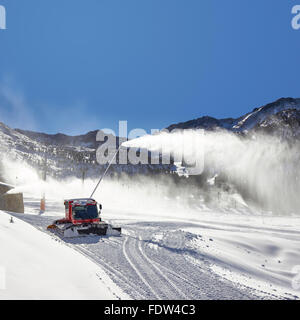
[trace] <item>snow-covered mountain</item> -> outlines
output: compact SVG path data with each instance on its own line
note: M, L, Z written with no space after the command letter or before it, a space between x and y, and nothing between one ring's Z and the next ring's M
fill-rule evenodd
M49 174L59 177L63 174L65 176L77 174L80 168L84 169L87 166L95 171L97 168L95 161L94 149L79 146L52 144L41 140L32 136L23 134L21 130L15 130L0 122L0 143L1 157L19 161L24 161L33 167L41 171L43 170L46 162Z
M61 133L53 134L48 134L39 132L35 132L26 130L16 129L16 131L29 138L44 144L52 145L65 146L83 147L87 148L96 149L98 145L96 141L97 130L88 132L87 134L75 136L69 136Z
M47 162L47 173L55 177L75 176L79 178L85 175L85 177L98 177L105 168L105 166L100 166L96 160L96 150L101 143L96 141L97 131L91 131L86 134L77 136L70 136L60 133L54 135L18 129L13 129L0 122L0 149L2 158L9 156L9 159L23 161L42 172ZM167 129L171 130L175 129L195 129L202 128L209 131L217 129L221 129L240 134L247 135L247 133L262 132L267 134L278 135L281 137L291 139L300 138L300 99L287 98L283 98L274 102L258 108L236 119L231 118L225 119L217 119L207 116L193 120L176 124L170 125ZM161 165L120 165L118 164L111 167L111 173L126 173L130 174L137 173L149 174L170 171L173 166ZM119 144L119 139L117 136L117 144Z
M253 130L261 129L267 133L275 133L278 129L279 133L291 129L293 137L293 132L299 130L300 116L300 99L286 98L282 98L274 102L258 108L256 108L252 111L238 118L217 119L207 116L185 122L170 125L167 129L169 130L178 129L198 129L213 130L219 128L228 130L239 133L246 133Z
M269 134L276 135L289 140L297 139L298 141L300 138L300 110L295 108L296 109L289 109L283 110L275 114L271 115L255 125L253 129L257 132L261 132Z
M13 129L0 122L0 166L2 159L7 158L10 160L24 161L41 173L47 168L47 174L57 178L72 176L82 178L83 176L92 178L99 177L106 167L97 163L96 156L96 149L104 142L96 142L97 131L91 131L84 135L76 136L70 136L60 133L53 135L17 129ZM133 174L138 173L149 174L155 172L166 171L170 170L170 166L166 165L153 165L149 164L127 165L117 164L111 166L110 174L118 174L122 173ZM116 143L118 147L121 140L116 136Z

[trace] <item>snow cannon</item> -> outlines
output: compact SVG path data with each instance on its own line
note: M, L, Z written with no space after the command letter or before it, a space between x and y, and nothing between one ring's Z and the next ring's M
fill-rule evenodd
M108 235L115 235L117 236L121 234L121 228L113 226L103 221L100 216L102 208L102 205L97 203L94 199L88 198L86 199L73 199L64 201L65 209L65 218L58 220L54 221L53 224L48 226L47 229L51 231L55 232L64 237L74 237L88 235L97 235L101 236Z

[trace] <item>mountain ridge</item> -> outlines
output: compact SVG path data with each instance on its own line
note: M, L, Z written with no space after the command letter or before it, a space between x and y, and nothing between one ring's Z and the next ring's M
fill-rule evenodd
M79 177L85 172L91 177L99 176L105 167L98 164L96 158L96 149L104 142L96 142L96 136L98 131L94 130L82 135L74 136L69 136L63 133L49 134L19 129L13 129L5 124L0 122L0 160L8 155L13 159L26 162L40 171L44 170L46 160L48 169L56 176L59 177L75 175ZM187 129L226 130L236 134L248 135L249 134L262 133L272 135L278 135L282 138L292 141L300 141L300 99L286 98L281 98L276 101L254 109L250 112L236 119L232 118L218 119L212 117L206 116L196 119L176 124L171 124L168 128L169 130L178 129ZM170 171L172 166L168 165L153 165L149 164L143 165L123 165L118 163L112 166L112 171L117 174L124 173L132 174L139 173L154 173ZM121 142L117 136L117 145Z
M165 128L170 131L177 129L198 129L213 130L218 128L241 133L257 128L266 121L268 117L273 117L274 122L274 115L286 110L300 110L300 98L293 98L289 97L287 98L281 98L275 101L259 107L253 108L253 110L237 118L223 118L219 119L207 115L194 119L172 124ZM28 130L24 130L17 128L15 131L31 139L48 144L62 146L85 147L93 149L96 149L99 144L96 141L97 130L90 131L85 134L71 136L63 133L49 134L41 132L37 132Z
M191 120L174 124L172 124L165 129L171 131L175 129L200 129L213 130L217 128L229 130L235 132L244 132L252 129L262 122L267 118L285 110L292 109L300 110L300 98L295 99L293 98L281 98L273 102L257 108L255 108L250 112L237 118L229 118L219 119L208 116L206 116Z

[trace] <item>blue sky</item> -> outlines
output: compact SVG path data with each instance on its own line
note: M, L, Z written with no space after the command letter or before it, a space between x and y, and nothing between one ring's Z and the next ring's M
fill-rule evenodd
M208 115L216 117L236 117L264 104L284 96L300 97L299 69L300 65L300 32L291 28L291 10L294 4L300 4L299 0L103 0L0 0L0 4L7 8L7 30L0 30L0 120L11 126L52 133L61 132L72 134L84 133L89 130L104 128L116 129L119 120L128 120L129 128L163 128L173 123Z

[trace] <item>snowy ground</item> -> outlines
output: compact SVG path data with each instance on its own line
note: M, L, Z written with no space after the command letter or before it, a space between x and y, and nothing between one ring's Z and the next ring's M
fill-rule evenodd
M67 247L60 242L54 241L46 234L40 231L28 224L18 219L14 219L14 223L10 223L10 216L6 213L0 211L0 299L112 299L128 298L128 296L114 284L101 268L75 251Z
M37 244L36 236L46 242L45 248L52 248L49 253L44 251L43 246L39 245L43 259L41 267L34 261L35 266L41 268L40 275L44 274L44 266L46 273L56 279L58 274L61 281L66 283L65 290L60 290L61 298L78 297L78 290L70 290L69 285L76 288L80 284L86 288L85 292L80 292L81 296L96 298L123 298L127 295L133 299L299 299L300 291L294 290L291 284L297 275L291 271L300 263L300 219L296 217L265 217L207 211L170 215L157 212L150 213L127 212L123 209L109 208L103 211L103 218L116 225L121 225L123 233L121 237L88 237L64 240L46 231L46 226L52 222L54 216L63 216L63 205L54 201L47 203L47 212L44 216L39 214L37 199L26 199L26 214L13 214L17 217L44 232L44 234L33 229L19 220L12 226L8 224L8 215L1 215L1 228L15 228L32 230L31 243ZM56 248L60 248L56 256L62 257L65 265L72 265L75 258L88 265L93 271L89 274L81 272L85 268L79 267L71 272L80 272L80 276L74 276L71 285L60 271L45 264L50 260L45 258L51 256ZM21 267L24 262L30 267L32 263L27 254L22 252L16 265ZM0 298L10 296L12 291L0 291ZM12 250L7 250L11 243L6 241L6 255L13 256ZM12 290L24 287L22 283L18 284L16 278ZM103 287L103 280L110 289L103 292L98 290ZM43 293L37 290L34 298L44 297ZM72 248L83 255L78 256L68 248ZM49 283L39 283L40 289L44 286L48 287ZM110 284L107 276L114 282L115 286ZM101 274L102 283L96 274ZM34 250L28 244L28 251ZM5 248L1 238L1 246ZM64 252L68 252L68 256L64 256ZM91 260L96 265L90 264Z

